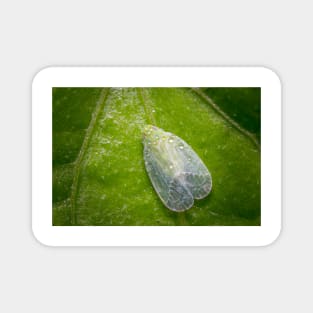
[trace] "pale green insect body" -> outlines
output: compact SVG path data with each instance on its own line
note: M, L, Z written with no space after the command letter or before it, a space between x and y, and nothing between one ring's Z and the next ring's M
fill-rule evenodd
M152 184L155 190L166 207L173 211L181 212L187 210L192 207L194 203L194 199L201 199L205 197L211 192L212 186L212 179L210 173L200 158L188 144L180 138L155 126L149 125L145 127L143 140L144 148L144 157L146 169Z

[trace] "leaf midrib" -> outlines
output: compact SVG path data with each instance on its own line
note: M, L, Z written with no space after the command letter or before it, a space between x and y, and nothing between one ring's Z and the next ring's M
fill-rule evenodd
M157 126L157 124L155 118L152 113L153 112L152 109L147 100L147 98L144 91L144 88L137 88L139 98L141 102L144 109L145 114L148 119L149 119L149 123L154 125Z

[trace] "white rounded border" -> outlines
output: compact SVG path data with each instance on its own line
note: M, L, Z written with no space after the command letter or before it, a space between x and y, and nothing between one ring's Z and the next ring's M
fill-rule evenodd
M281 228L281 86L280 79L272 70L262 67L50 67L42 70L34 77L32 88L32 225L33 233L37 240L45 245L54 246L262 246L270 244L278 238ZM261 149L261 226L181 226L177 227L155 226L52 226L52 87L209 87L261 87L261 136L262 140Z

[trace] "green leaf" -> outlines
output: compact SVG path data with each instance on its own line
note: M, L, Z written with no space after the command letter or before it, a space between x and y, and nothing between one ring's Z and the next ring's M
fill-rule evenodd
M260 118L261 108L261 88L254 87L256 88L202 88L205 94L209 96L219 107L242 127L254 134L260 143L261 129L261 122Z
M260 225L260 149L247 129L216 109L202 91L184 88L53 88L53 225ZM146 124L153 124L182 138L191 146L207 166L212 176L213 188L209 196L201 200L195 200L195 205L187 211L182 213L173 212L166 208L156 194L146 173L143 158L142 132Z

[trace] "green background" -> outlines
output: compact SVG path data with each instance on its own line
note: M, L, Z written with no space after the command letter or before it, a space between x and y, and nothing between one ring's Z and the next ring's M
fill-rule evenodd
M53 225L157 225L261 225L260 183L260 114L261 92L260 88L78 88L53 88ZM142 129L147 124L153 124L182 138L195 150L211 172L213 181L212 193L204 199L195 201L195 205L188 211L181 213L172 212L163 205L154 190L145 171L143 158Z

